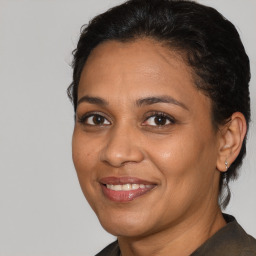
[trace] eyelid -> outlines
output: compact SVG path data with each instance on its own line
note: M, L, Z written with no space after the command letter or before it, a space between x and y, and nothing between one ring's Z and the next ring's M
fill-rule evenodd
M145 114L143 119L142 126L148 126L152 127L163 128L170 125L174 124L177 122L175 118L172 116L164 112L158 111L150 111ZM78 122L84 125L91 126L107 126L112 124L112 121L110 117L106 114L102 112L98 111L91 111L84 114L78 115L77 113L77 122ZM85 123L86 120L94 115L98 115L103 117L103 118L109 122L109 124L97 125L98 124L93 125L91 124ZM162 125L153 125L145 124L150 118L157 117L155 116L160 116L167 119L169 122L169 123Z
M155 111L151 112L150 112L146 114L145 120L144 120L142 124L143 126L147 126L145 124L143 124L144 123L151 118L158 116L160 116L166 118L170 123L163 125L161 126L163 127L166 126L176 123L176 121L174 117L170 116L170 115L163 112ZM150 126L161 127L160 125L147 125L148 126Z
M89 118L93 116L98 115L102 117L109 122L108 126L109 125L113 122L111 122L109 117L105 114L101 112L95 111L91 111L89 112L88 112L80 116L81 115L77 115L77 121L82 124L90 126L99 126L99 125L95 125L87 124L84 122ZM101 125L101 126L105 126L103 125Z

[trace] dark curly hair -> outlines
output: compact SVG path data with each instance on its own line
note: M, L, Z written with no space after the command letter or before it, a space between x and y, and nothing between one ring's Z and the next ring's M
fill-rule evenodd
M82 27L81 34L77 47L73 52L74 59L72 63L73 71L73 80L67 91L69 97L73 103L75 112L77 107L77 92L81 73L89 55L96 46L108 40L115 40L123 42L127 42L146 37L164 43L165 46L180 52L187 64L192 67L194 74L195 84L198 89L203 91L212 101L212 118L214 127L218 128L218 126L228 121L233 113L239 111L244 115L248 126L250 119L250 99L249 92L250 70L249 60L242 43L239 35L234 25L213 8L196 3L192 1L182 0L131 0L113 8L102 14L97 16L87 25ZM228 182L237 178L238 174L238 169L246 152L246 140L245 138L239 155L229 168L228 172L220 177L220 191L221 205L225 208L229 202L230 198L230 192L228 186ZM224 193L223 185L227 185L227 191Z

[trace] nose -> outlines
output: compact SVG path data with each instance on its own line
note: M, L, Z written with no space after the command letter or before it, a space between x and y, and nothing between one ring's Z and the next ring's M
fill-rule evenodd
M134 132L132 128L127 128L123 127L118 127L114 128L108 135L106 143L101 152L101 161L102 161L114 167L119 167L129 163L139 163L144 159L144 155L140 143L140 139L138 138L139 134Z

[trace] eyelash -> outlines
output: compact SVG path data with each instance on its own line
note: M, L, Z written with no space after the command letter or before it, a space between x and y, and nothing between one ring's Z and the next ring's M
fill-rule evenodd
M149 112L151 113L147 113L147 117L146 118L144 122L143 120L142 126L147 126L160 128L161 126L162 128L176 123L176 120L172 117L162 112ZM98 127L110 125L111 123L102 113L98 112L91 112L93 113L88 113L80 117L78 117L78 122L84 125L91 126L98 126ZM144 124L151 118L158 118L156 117L160 117L170 122L168 124L150 125ZM103 118L104 122L107 120L109 124L90 124L86 123L87 120L92 117L98 117Z
M150 126L154 126L158 128L162 127L162 128L176 123L176 120L174 118L167 114L162 112L151 112L146 115L148 115L145 121L144 121L142 125L144 126L145 126L147 125L143 125L146 122L151 118L155 118L154 119L158 117L166 119L166 120L170 122L168 124L156 125L148 125Z
M78 117L78 122L84 125L93 126L106 126L104 125L100 125L94 124L96 125L88 124L85 122L88 121L89 118L93 117L97 117L97 116L104 119L105 120L103 121L108 120L104 115L101 114L103 113L95 112L92 112L88 113L80 117ZM111 123L109 120L108 122L111 124Z

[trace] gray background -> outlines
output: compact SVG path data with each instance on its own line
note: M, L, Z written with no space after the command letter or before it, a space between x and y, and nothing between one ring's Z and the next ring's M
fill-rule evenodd
M71 52L75 47L78 38L80 27L95 15L123 1L116 0L0 0L0 84L1 88L0 99L0 236L0 256L64 256L68 255L77 256L93 255L114 238L102 229L81 193L71 158L71 139L73 124L73 109L66 96L66 89L71 80L72 71L69 65L71 61ZM256 35L255 31L256 17L256 0L203 0L199 2L215 7L237 26L251 61L252 75L251 87L252 109L252 121L249 136L248 153L243 166L240 179L232 185L232 201L226 211L235 215L246 230L256 237L256 184L256 153L256 123Z

